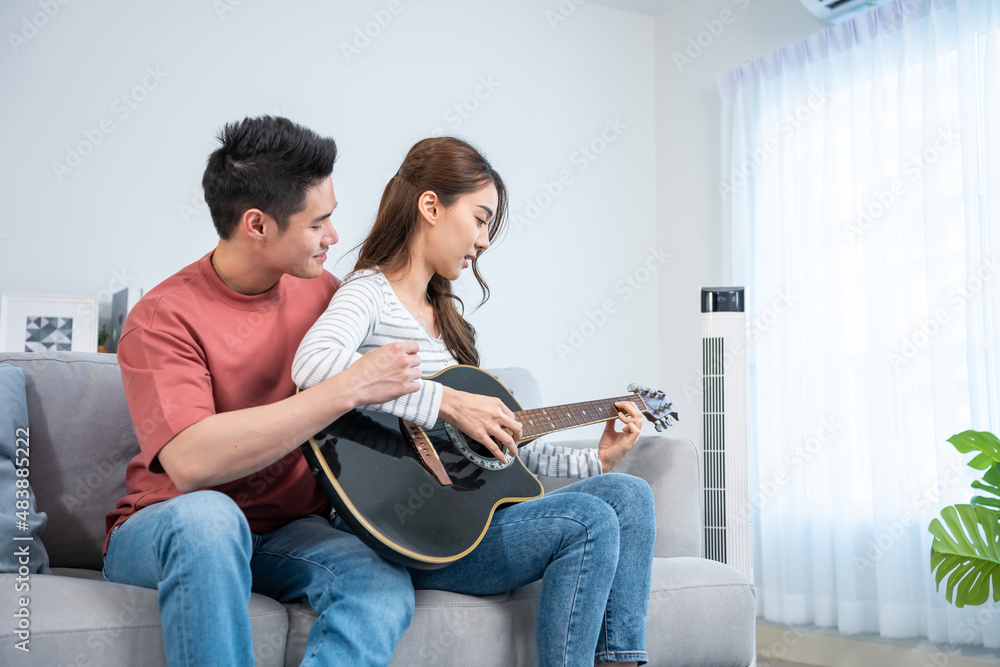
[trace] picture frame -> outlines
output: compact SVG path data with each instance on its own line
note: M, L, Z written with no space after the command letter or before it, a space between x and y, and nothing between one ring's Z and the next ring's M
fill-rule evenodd
M125 319L132 308L143 295L144 289L135 287L126 287L112 295L111 308L108 336L105 346L108 353L116 353L118 344L123 330Z
M97 352L98 302L97 297L3 293L0 297L0 352L41 352L64 351Z

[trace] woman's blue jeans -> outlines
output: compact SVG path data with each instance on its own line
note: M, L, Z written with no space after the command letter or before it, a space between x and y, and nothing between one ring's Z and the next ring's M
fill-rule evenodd
M406 568L381 559L354 536L335 528L324 518L310 515L265 535L251 534L244 514L230 497L214 491L197 491L142 509L114 530L105 560L104 577L110 581L157 589L165 651L169 666L245 667L254 663L248 603L252 590L284 602L306 599L318 615L308 638L303 666L334 665L387 665L396 645L411 620L414 606L412 585Z
M609 473L582 480L537 499L499 509L482 541L471 554L443 569L427 571L411 570L416 589L437 589L477 595L499 594L540 579L542 584L536 615L536 638L539 667L561 666L580 667L602 662L646 662L645 623L649 598L655 530L653 495L646 481L627 475Z

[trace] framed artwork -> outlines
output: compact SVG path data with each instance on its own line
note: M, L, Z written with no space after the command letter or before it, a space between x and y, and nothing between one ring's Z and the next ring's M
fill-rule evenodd
M112 294L110 328L109 335L105 344L107 352L112 353L117 352L117 345L122 333L125 319L128 313L143 295L143 288L128 287Z
M78 351L97 352L98 302L96 297L76 296L12 294L4 293L0 298L0 351L13 352Z

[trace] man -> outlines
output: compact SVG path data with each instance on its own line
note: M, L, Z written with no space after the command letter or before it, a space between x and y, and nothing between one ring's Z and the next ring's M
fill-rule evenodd
M125 394L142 452L127 465L126 494L109 515L104 574L107 580L157 589L168 665L246 666L254 663L248 605L251 590L284 601L306 598L317 614L302 664L386 665L413 612L412 584L406 569L378 558L353 535L334 529L326 518L330 510L299 449L299 444L354 407L387 401L416 390L420 361L415 343L397 343L371 351L345 371L297 395L291 379L291 360L302 336L323 311L340 282L322 268L327 249L338 241L330 219L336 203L331 177L336 154L335 142L282 118L259 117L227 125L219 135L221 146L210 156L203 179L204 194L220 239L214 250L151 290L129 314L118 348Z

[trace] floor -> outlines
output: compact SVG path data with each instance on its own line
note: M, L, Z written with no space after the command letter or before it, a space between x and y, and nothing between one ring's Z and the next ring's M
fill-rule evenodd
M980 647L952 645L943 647L932 645L925 640L891 640L865 635L842 635L830 629L809 627L790 627L758 620L757 631L758 667L934 667L939 665L951 667L1000 667L1000 651ZM793 630L795 636L789 639L789 630Z

